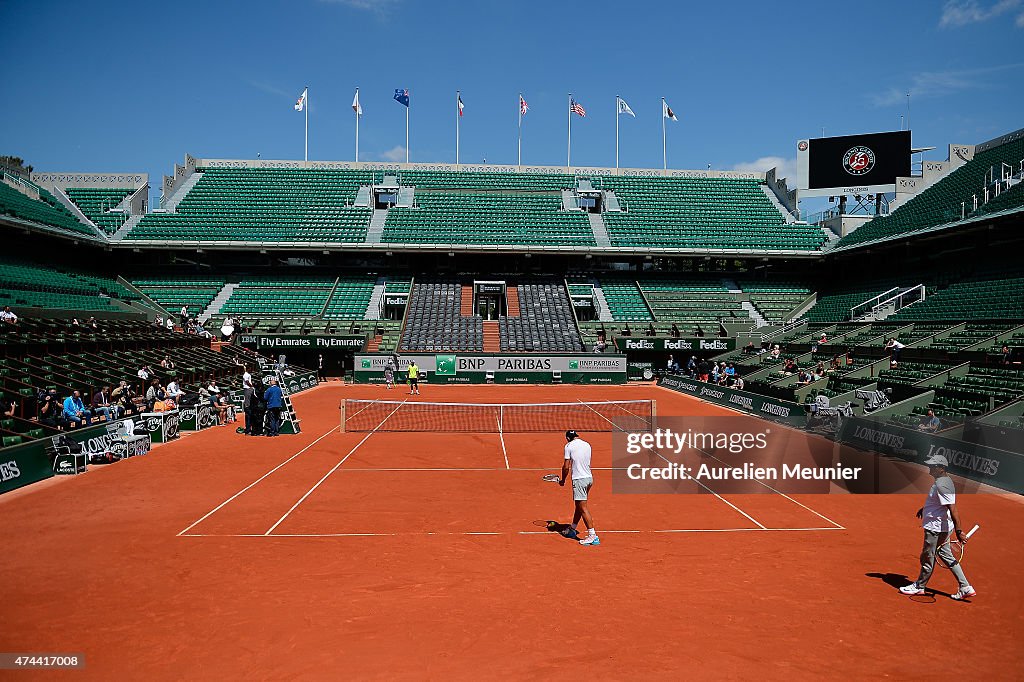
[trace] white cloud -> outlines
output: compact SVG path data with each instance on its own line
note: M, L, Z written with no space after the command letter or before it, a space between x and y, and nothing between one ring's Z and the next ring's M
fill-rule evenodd
M1018 28L1024 28L1024 13L1022 13L1017 16L1015 24Z
M323 3L344 5L353 9L369 11L379 15L382 15L400 2L400 0L319 0Z
M933 72L922 72L911 76L911 83L909 88L890 87L883 91L869 95L875 107L888 107L905 104L907 92L910 92L912 100L945 96L967 90L989 88L993 83L992 75L1003 71L1021 69L1024 63L1015 63L982 68Z
M765 156L752 161L735 164L731 170L742 172L765 172L773 168L777 168L777 177L786 178L790 181L790 186L795 186L796 176L796 162L795 158L788 159L776 156Z
M384 152L379 155L381 159L394 162L404 162L406 158L406 148L400 144Z
M982 23L1016 9L1020 6L1022 0L1001 0L990 6L982 6L975 0L947 0L944 6L939 26L944 28L964 26L975 23ZM1021 26L1024 21L1024 13L1017 16L1017 25Z
M301 89L294 95L283 89L262 81L250 80L246 82L251 86L266 93L277 96L294 99L301 95Z

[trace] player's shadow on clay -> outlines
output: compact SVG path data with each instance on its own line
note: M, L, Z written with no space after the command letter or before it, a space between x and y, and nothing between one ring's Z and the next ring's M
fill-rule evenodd
M553 520L537 520L532 523L536 526L544 528L549 532L556 533L569 540L579 540L578 533L571 528L570 524L564 523L559 523Z
M889 586L896 590L907 585L911 584L912 580L904 574L890 573L881 573L874 572L870 573L865 573L866 577L880 579ZM949 593L929 587L925 590L932 594L941 596L950 597Z

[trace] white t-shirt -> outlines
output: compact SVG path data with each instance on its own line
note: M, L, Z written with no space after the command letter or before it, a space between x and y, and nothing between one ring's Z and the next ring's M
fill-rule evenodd
M17 322L17 318L16 314L12 311L0 311L0 317L3 321L13 323Z
M251 374L247 371L243 373L243 388L254 388Z
M902 349L906 346L905 345L897 341L893 341L892 344L892 348L898 350Z
M953 527L951 514L944 505L955 504L956 497L954 484L951 478L946 475L936 479L930 490L925 502L922 513L922 525L924 529L939 533L950 532Z
M572 441L567 443L565 447L565 460L571 460L571 479L574 480L586 478L592 478L591 465L592 449L590 444L580 438L577 438Z

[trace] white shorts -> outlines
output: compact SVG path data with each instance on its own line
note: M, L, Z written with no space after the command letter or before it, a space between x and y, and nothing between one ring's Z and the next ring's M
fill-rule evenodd
M574 501L584 501L588 499L588 494L593 484L593 480L592 477L585 477L587 478L573 479L572 482Z

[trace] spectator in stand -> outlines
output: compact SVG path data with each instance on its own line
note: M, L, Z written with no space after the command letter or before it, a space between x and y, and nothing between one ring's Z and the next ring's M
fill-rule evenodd
M86 326L93 329L98 329L98 324L96 318L92 315L87 321Z
M163 317L159 315L158 314L155 318L154 322L154 326L159 328L163 328Z
M827 338L827 333L823 332L818 342L819 345L823 345L828 343Z
M0 417L6 418L10 418L14 417L16 403L14 399L0 393Z
M802 370L798 372L797 385L804 386L810 383L810 375L806 371Z
M166 395L165 391L158 378L153 378L151 381L146 393L146 403L148 411L153 411L157 401L161 402L165 399Z
M169 356L165 356L161 362L161 367L166 370L173 370L175 367L174 363L170 360Z
M92 414L85 406L78 390L74 390L71 395L64 400L63 407L63 417L65 422L70 426L90 425Z
M834 372L840 369L842 365L838 355L832 358L829 368L828 372Z
M128 382L123 380L113 390L110 394L110 401L112 405L119 409L120 414L123 415L131 411L133 406L130 399L131 397L128 388Z
M218 401L221 391L214 377L211 377L206 389L207 394L210 405L216 409L218 408Z
M165 327L167 331L173 331L174 329L174 325L173 321L169 315L165 321Z
M80 323L77 317L73 317L71 322L70 325L74 327L79 327Z
M166 388L166 395L177 404L185 393L180 387L176 380L172 377Z
M894 367L897 365L900 359L902 349L906 347L893 336L886 344L885 349L890 351L890 365Z
M798 372L799 368L797 364L793 358L786 358L784 366L783 371L788 374L792 374Z
M183 330L187 328L189 320L188 309L187 305L183 305L180 310L180 325Z
M270 417L269 431L268 436L278 436L281 424L281 412L283 404L282 393L276 378L270 378L270 385L264 393L264 399L267 404L267 410Z
M726 375L730 377L735 377L736 373L735 367L733 363L729 363L726 367Z
M697 368L698 376L699 380L703 382L707 382L711 368L708 362L702 359L698 364L698 370Z
M704 337L704 332L702 328L698 325L695 328L695 336L698 337Z
M751 355L755 353L755 346L753 341L749 341L747 345L743 349L743 353L746 355Z
M677 373L679 370L679 364L675 361L674 356L670 354L668 358L666 368L669 373Z
M744 382L741 376L737 376L733 385L733 388L737 390L744 390Z
M148 383L152 374L152 370L147 366L141 366L137 373L138 378L142 381L144 385Z
M104 385L101 389L93 395L91 402L91 410L94 415L98 417L101 415L109 422L112 418L113 413L113 420L118 418L117 408L110 403L110 385Z
M942 425L941 421L935 414L933 410L929 409L926 415L917 429L923 432L933 433L938 431Z
M770 358L774 360L775 359L779 359L781 355L781 350L779 344L774 344L770 353Z
M56 428L60 426L61 415L63 408L55 388L50 388L42 397L39 401L39 422L45 425Z
M5 327L8 325L16 325L18 321L17 315L11 310L10 306L4 306L3 310L0 314L0 322Z
M1001 351L1001 363L1005 365L1011 364L1012 354L1010 349L1007 344L1003 344Z
M687 372L691 378L695 378L697 374L698 365L697 360L695 356L691 356L690 360L687 362L686 369Z
M679 338L681 334L676 324L677 323L672 323L670 331L672 338Z
M653 327L653 323L649 323L648 329L647 330L646 335L650 337L656 336L656 331L654 325Z

